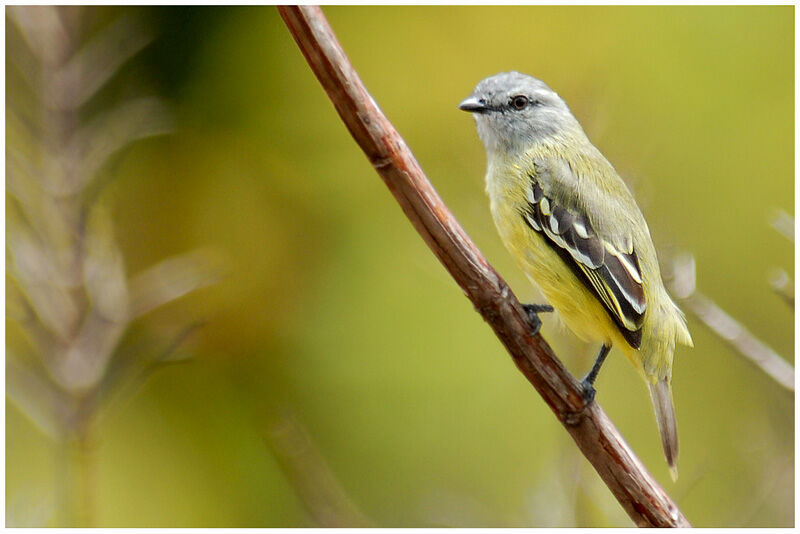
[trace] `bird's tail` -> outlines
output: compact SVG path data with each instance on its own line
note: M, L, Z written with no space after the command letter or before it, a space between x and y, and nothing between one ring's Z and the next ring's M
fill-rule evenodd
M650 383L649 387L652 401L661 438L663 450L668 464L673 481L677 480L678 439L676 418L672 398L671 386L667 378L662 378L654 383Z

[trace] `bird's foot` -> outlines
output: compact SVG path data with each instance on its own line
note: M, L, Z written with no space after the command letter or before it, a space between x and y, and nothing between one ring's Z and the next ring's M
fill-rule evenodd
M585 379L581 381L582 392L582 396L584 401L587 406L591 404L594 400L596 394L596 390L591 382Z
M538 334L542 324L541 320L538 315L540 312L552 312L555 310L552 306L545 304L523 304L522 306L533 326L532 333L534 335Z
M588 405L594 401L596 391L593 385L602 366L611 348L610 346L604 344L601 348L599 353L591 369L583 379L581 382L584 402Z

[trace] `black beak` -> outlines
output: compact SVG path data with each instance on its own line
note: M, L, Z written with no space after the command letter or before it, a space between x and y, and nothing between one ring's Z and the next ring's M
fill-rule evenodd
M490 110L488 106L487 106L485 101L474 96L470 96L461 102L458 107L461 110L473 113L484 113Z

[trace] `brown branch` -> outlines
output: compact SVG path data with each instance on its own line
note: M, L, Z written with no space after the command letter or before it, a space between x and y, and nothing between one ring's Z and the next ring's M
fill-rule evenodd
M309 64L350 132L388 187L413 225L459 285L505 346L517 366L544 399L634 522L641 526L691 526L675 504L642 465L597 403L587 405L583 400L579 383L571 376L540 335L532 336L530 323L518 300L459 225L425 176L408 147L369 94L344 53L320 9L313 6L280 6L279 12Z

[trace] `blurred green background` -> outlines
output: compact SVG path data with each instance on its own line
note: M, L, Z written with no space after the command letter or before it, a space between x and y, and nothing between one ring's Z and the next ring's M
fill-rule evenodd
M165 258L203 247L223 259L220 280L134 321L117 349L132 354L159 352L181 325L203 322L176 350L187 361L157 370L94 423L83 458L89 523L99 526L295 526L372 524L378 526L630 526L630 521L462 293L421 240L345 129L273 7L197 8L93 8L82 10L81 39L88 39L121 16L135 17L154 40L124 64L83 110L86 116L140 94L162 97L172 115L173 133L136 141L104 166L100 202L107 206L128 275L134 275ZM455 108L481 78L516 69L543 79L566 100L590 137L634 189L661 255L684 249L696 257L698 288L789 361L794 361L794 312L771 291L767 276L776 266L794 273L794 244L769 227L769 215L776 207L794 215L794 7L325 7L324 12L369 91L406 140L448 206L523 302L540 300L499 241L483 190L485 156L471 117ZM794 398L688 315L696 348L678 348L673 384L681 437L680 479L673 485L668 476L647 391L630 365L614 351L598 381L598 400L641 459L696 527L794 526ZM69 491L61 441L48 437L18 403L6 402L6 514L8 526L60 525L60 492ZM28 58L19 32L7 18L7 113L30 100L19 73ZM542 333L576 376L587 370L598 347L581 344L546 317ZM31 354L23 328L7 317L7 350ZM17 130L7 127L7 144L20 142Z

